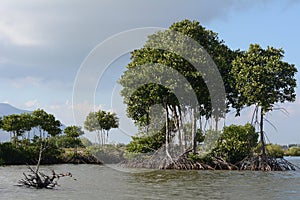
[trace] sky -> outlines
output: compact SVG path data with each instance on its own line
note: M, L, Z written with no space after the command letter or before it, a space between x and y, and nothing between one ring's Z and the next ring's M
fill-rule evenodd
M41 108L54 115L66 125L78 125L83 126L84 115L96 108L115 111L120 117L120 129L112 131L111 141L127 143L135 132L132 122L126 117L125 107L119 94L120 87L116 82L122 74L129 59L129 50L143 44L143 37L133 35L141 30L141 35L152 32L158 29L167 28L173 23L184 19L197 20L205 27L218 33L220 38L232 49L247 50L250 43L258 43L263 47L272 46L285 49L285 61L292 63L300 70L300 58L298 51L300 28L300 0L258 0L254 1L246 0L149 0L129 0L125 1L109 0L91 0L87 1L71 0L60 1L56 0L47 1L29 0L20 1L14 0L0 0L0 102L5 102L22 109L32 110ZM287 110L288 114L279 111L275 111L267 115L267 119L276 126L275 130L270 124L266 124L266 132L270 142L279 144L300 143L300 101L298 96L296 102L279 105ZM251 109L244 112L240 118L234 118L234 113L230 113L226 119L226 124L235 123L243 124L251 119ZM98 73L82 75L87 64L93 58L92 65ZM73 95L81 85L89 86L89 81L93 84L90 88L86 87L77 94ZM93 100L85 99L85 92L95 95ZM124 35L131 40L116 40ZM75 108L81 112L82 116L76 116ZM297 87L296 92L299 97L300 92ZM299 72L296 77L299 81ZM93 52L97 55L94 59Z

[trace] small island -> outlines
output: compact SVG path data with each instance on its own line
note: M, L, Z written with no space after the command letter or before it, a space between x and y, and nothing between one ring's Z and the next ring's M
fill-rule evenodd
M295 91L296 83L295 74L297 70L294 65L283 61L285 51L268 46L265 50L259 44L251 44L247 51L233 50L228 47L223 40L219 39L217 33L202 27L198 21L185 20L172 24L167 30L158 32L149 36L143 48L132 51L131 60L119 81L123 88L121 94L127 107L127 114L135 123L139 131L128 145L110 145L108 139L110 130L119 126L119 120L115 113L102 110L89 113L84 123L84 129L97 135L98 144L92 144L88 139L81 137L84 133L80 126L72 126L64 127L57 119L40 108L30 113L14 114L0 118L0 128L10 134L10 142L0 143L0 165L32 164L85 163L90 164L117 163L125 167L139 167L159 169L198 170L252 170L275 171L295 170L297 167L282 157L286 155L299 155L300 150L296 146L285 151L278 145L266 144L265 140L264 123L267 122L265 115L275 109L275 103L294 102L296 97ZM241 114L241 110L251 106L255 109L250 124L225 126L225 120L227 112L235 112L237 117ZM222 119L224 124L220 131L219 125Z

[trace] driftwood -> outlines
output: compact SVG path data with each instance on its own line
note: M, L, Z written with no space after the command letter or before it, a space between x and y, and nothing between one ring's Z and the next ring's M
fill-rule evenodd
M19 185L16 186L21 186L32 187L38 189L46 188L47 189L51 189L58 185L57 181L58 181L59 178L67 176L72 177L72 175L70 172L63 174L57 174L53 169L51 175L45 175L44 173L40 172L39 171L40 164L42 159L42 154L46 147L45 148L41 142L40 148L38 161L36 167L34 171L28 164L28 168L30 172L29 174L23 173L24 177L24 178L18 181Z
M63 174L58 174L53 170L52 169L52 174L49 176L44 174L44 173L33 170L29 165L28 168L30 172L31 173L27 174L23 173L24 177L25 178L18 181L19 185L17 186L23 186L32 187L37 189L48 188L46 189L51 189L58 185L57 180L58 182L59 178L67 176L72 177L72 175L70 172Z

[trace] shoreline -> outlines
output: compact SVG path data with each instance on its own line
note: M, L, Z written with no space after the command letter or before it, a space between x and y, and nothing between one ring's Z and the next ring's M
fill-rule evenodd
M64 157L66 158L62 158L55 160L46 160L48 159L42 160L40 165L47 165L66 164L91 164L98 165L102 165L104 164L95 157L96 156L90 155L85 156L79 155L78 156L74 156L70 158ZM37 162L35 161L29 161L27 162L19 162L3 163L0 167L10 166L27 165L36 165Z

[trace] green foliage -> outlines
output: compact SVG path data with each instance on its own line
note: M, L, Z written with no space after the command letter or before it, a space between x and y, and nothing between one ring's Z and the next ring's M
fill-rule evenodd
M287 151L286 149L285 155L290 156L300 156L300 147L293 147L289 148Z
M62 132L60 128L61 124L53 115L47 113L43 110L38 109L30 114L22 113L24 114L17 114L6 116L5 115L2 121L2 117L0 121L4 125L0 127L5 130L11 132L13 143L6 143L0 144L0 160L1 164L36 164L39 154L41 146L43 147L41 163L47 164L58 163L62 158L63 148L71 148L84 147L80 138L78 137L85 133L81 129L81 127L73 126L66 127L64 131L65 135L58 135ZM113 127L117 126L112 122L117 119L114 114L107 112L107 122ZM34 135L32 140L30 140L30 132L32 128L40 134ZM26 132L28 133L28 138L24 137ZM106 125L105 130L109 128Z
M103 124L103 129L107 131L108 131L113 128L118 128L119 124L119 123L118 119L119 120L115 113L107 112L106 113L105 118Z
M24 147L18 147L18 148L13 144L9 142L5 143L0 144L0 159L1 159L3 164L8 164L6 165L13 164L23 164L29 161L32 156L32 152L28 151L24 151L26 150L22 148Z
M258 137L258 133L255 132L255 128L250 124L248 122L245 126L237 125L232 125L223 128L223 131L218 140L216 146L213 150L213 154L216 156L222 157L231 163L235 163L241 160L250 155L254 147L257 146Z
M46 113L45 111L41 109L38 109L31 113L32 117L33 125L33 127L37 127L40 133L40 137L46 138L45 137L46 132L49 135L54 137L55 136L61 133L61 128L60 130L61 124L61 122L60 121L55 119L55 117L51 114Z
M2 129L3 123L2 117L0 117L0 129Z
M80 139L82 144L83 144L84 147L92 146L93 144L89 139L85 137L81 137Z
M64 129L64 134L68 137L73 138L77 138L85 133L82 131L80 126L69 126Z
M282 103L286 101L295 101L296 96L295 91L296 83L295 74L297 71L296 67L292 64L282 61L284 54L284 50L271 47L263 49L257 44L251 44L248 51L244 52L233 61L233 66L231 72L232 75L236 81L235 88L240 93L238 101L240 107L253 105L257 104L262 107L263 113L265 113L272 110L274 104L278 102Z
M42 163L55 163L58 161L61 151L57 146L54 137L59 134L62 130L60 128L61 124L53 115L49 114L42 110L38 109L30 114L26 113L18 114L13 114L8 116L4 116L2 121L3 125L1 128L6 131L11 132L12 138L13 143L5 143L1 144L0 151L0 158L2 163L7 164L35 164L37 159L39 155L41 143L43 143L44 150L43 152ZM34 127L40 132L40 136L34 135L32 142L30 140L30 132ZM46 139L45 136L46 132L50 136L54 136L51 139ZM28 134L27 140L25 135L26 131ZM20 141L20 137L22 138Z
M108 141L108 133L110 129L114 128L118 128L119 125L118 118L115 113L108 112L100 110L96 112L90 112L86 118L84 125L85 129L91 132L95 131L98 133L98 137L99 143L103 145L105 142L105 130L106 132L106 138ZM100 134L101 132L101 136Z
M9 142L0 144L0 160L2 160L2 164L10 165L13 164L36 164L38 157L40 149L40 143L43 142L45 149L43 153L42 163L56 163L58 160L62 152L55 144L53 141L46 141L38 140L40 141L34 143L30 143L26 145L20 146L21 145L16 146L16 145Z
M266 154L268 157L277 158L282 158L284 155L284 151L281 147L280 145L274 144L267 144L266 147ZM260 155L262 154L261 147L261 143L259 143L255 149L255 153L259 154Z
M84 123L84 128L87 130L91 132L95 131L102 130L102 127L100 125L100 120L104 114L102 111L97 111L99 112L92 112L88 114Z
M51 142L52 141L60 148L70 148L83 147L83 145L79 136L83 135L84 133L79 126L69 126L64 129L64 135L54 136L56 137L51 138Z
M56 140L55 137L51 137L51 138L44 139L40 139L36 142L35 143L31 143L31 145L24 147L27 148L32 149L35 155L34 155L33 159L35 160L34 164L36 164L36 160L37 160L40 149L41 142L43 144L44 152L43 150L42 156L42 160L41 162L45 164L47 163L51 164L52 163L57 163L60 158L60 157L63 152L63 150L59 148L56 144Z
M183 20L175 23L170 26L168 30L158 32L150 35L144 46L140 49L134 50L131 54L131 62L127 65L127 69L119 81L123 87L121 94L124 98L124 102L128 105L127 110L128 116L142 125L147 125L149 121L150 106L157 104L164 104L180 106L183 110L187 106L196 106L191 96L186 96L182 97L181 102L185 105L178 105L178 100L170 95L171 90L178 91L195 92L199 105L197 109L202 116L210 117L212 112L210 98L208 89L202 75L190 62L171 51L163 50L161 46L168 46L171 50L176 49L182 51L190 57L194 62L206 64L206 54L203 54L204 50L210 55L218 67L223 79L229 103L233 104L233 98L235 93L230 83L231 78L229 72L231 68L231 61L236 57L236 52L231 51L218 37L216 33L206 29L196 21ZM191 87L188 87L175 78L173 72L167 68L159 67L160 65L168 66L183 76ZM186 41L186 36L191 38L204 48L194 48L184 47L183 42ZM143 86L136 88L141 83Z
M200 143L204 141L205 139L205 137L202 130L201 129L197 129L196 134L195 138L196 136L196 141Z
M230 73L235 78L235 88L238 93L237 108L237 115L239 115L239 111L245 106L249 106L254 105L261 108L260 115L261 116L260 123L260 136L262 151L262 158L266 159L265 147L264 143L263 118L266 112L272 111L275 103L283 103L286 101L291 102L295 101L296 96L295 91L296 83L295 74L297 71L296 67L292 64L282 61L284 54L284 50L271 47L263 49L257 44L251 44L247 52L241 54L232 62L233 66Z
M0 159L0 166L4 165L5 163L5 162L1 157Z
M152 152L159 149L164 143L165 145L165 128L162 129L162 130L157 133L152 134L144 135L140 137L134 136L132 137L133 141L132 141L126 146L126 150L129 152L138 153L145 153Z
M212 164L212 155L210 154L194 154L190 153L189 155L188 153L188 159L202 163L208 164Z
M13 134L13 136L16 140L17 138L17 137L22 135L24 133L26 128L25 129L24 122L22 120L21 115L15 114L11 114L13 115L5 116L4 116L2 121L3 125L2 124L2 129L8 132L14 133Z
M268 157L270 157L283 158L284 154L284 150L282 149L280 145L276 144L269 144L267 145L266 146L266 152Z
M54 141L56 145L60 148L69 148L84 147L84 145L82 143L80 138L76 138L65 135L59 135L61 136L57 136L53 138Z
M26 139L30 139L30 132L35 126L40 133L40 137L45 137L46 132L49 135L53 136L57 135L61 133L61 129L60 128L61 124L60 121L56 120L54 116L45 112L45 111L39 109L37 110L36 110L30 114L26 113L18 114L14 114L6 116L3 117L3 120L1 120L2 125L1 128L6 131L12 133L12 137L11 140L13 140L15 144L17 143L20 136L24 136L25 132L29 133L28 134L28 138Z
M164 106L166 100L168 103L168 105L178 105L178 101L175 96L175 95L170 92L170 90L163 86L150 83L152 84L146 84L140 87L136 90L133 93L130 97L128 101L127 113L129 117L133 119L137 125L141 126L145 126L149 125L150 121L155 119L150 119L150 107L157 104L163 106Z
M95 131L99 131L104 130L108 131L112 128L117 128L118 126L118 119L115 113L105 112L107 111L105 111L100 110L96 112L92 112L87 116L85 121L84 124L85 129L91 132Z

